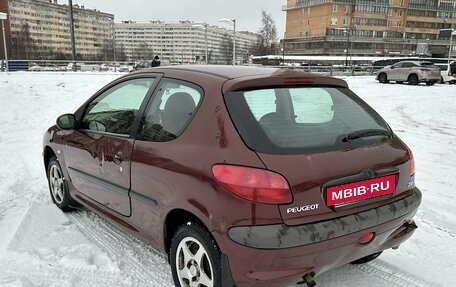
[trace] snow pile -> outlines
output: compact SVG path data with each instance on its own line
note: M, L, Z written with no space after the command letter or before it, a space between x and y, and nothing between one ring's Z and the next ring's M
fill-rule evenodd
M85 210L67 214L60 212L51 202L42 161L42 136L46 128L52 125L58 115L75 111L87 98L104 85L116 78L120 74L86 73L25 73L0 73L0 118L2 130L0 137L0 158L4 159L0 168L0 286L173 286L170 269L164 256L140 240L123 232L91 212ZM384 85L376 83L373 77L350 77L346 79L353 90L375 108L387 121L395 131L413 150L416 162L416 183L423 193L423 203L416 217L419 228L413 237L396 251L387 251L378 259L371 263L361 266L346 265L320 275L316 279L320 286L452 286L456 280L456 182L454 161L456 157L456 87L448 85L420 86L397 85L393 84Z

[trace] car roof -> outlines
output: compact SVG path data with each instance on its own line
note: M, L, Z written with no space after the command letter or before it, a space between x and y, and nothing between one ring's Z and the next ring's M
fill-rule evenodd
M412 63L418 65L425 63L428 64L435 64L432 62L424 60L420 61L412 60L409 60L405 61L401 61L397 63Z
M348 87L347 83L344 80L330 77L319 74L315 74L296 69L249 66L212 65L178 65L174 66L168 66L151 68L133 72L130 74L139 73L146 73L150 72L157 73L162 73L165 75L171 75L175 76L180 74L193 73L222 78L231 82L249 82L262 80L265 84L264 78L268 78L271 83L279 84L278 79L282 86L284 83L284 79L295 80L295 83L288 82L291 84L303 84L304 82L295 79L309 79L313 80L305 83L307 84L326 85L332 86Z

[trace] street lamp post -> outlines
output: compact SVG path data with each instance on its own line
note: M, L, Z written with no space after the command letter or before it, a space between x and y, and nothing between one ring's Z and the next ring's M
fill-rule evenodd
M456 35L456 30L453 29L450 36L450 42L448 56L448 65L450 64L452 49L453 40L453 36Z
M113 45L113 54L114 68L115 73L117 69L116 68L116 42L115 29L115 25L113 20L111 21L112 27L112 31L113 35L112 33Z
M205 29L205 63L207 66L208 62L208 47L207 36L207 32L208 24L206 23L202 24L194 24L193 27L204 27Z
M233 56L232 65L235 65L235 59L236 51L235 53L236 47L236 19L220 19L219 22L222 22L227 23L233 25Z
M74 62L76 57L75 38L74 24L73 7L72 0L68 0L69 2L68 6L69 4L70 20L70 31L71 35L72 53L72 58L74 66L75 68L75 64Z
M9 70L8 58L7 53L6 39L5 32L5 25L4 20L8 19L7 18L7 13L0 12L0 17L2 25L2 32L3 40L4 52L6 64L6 72L10 71Z
M350 45L350 30L346 29L345 28L344 33L347 37L346 47L345 52L346 52L345 55L345 64L347 67L349 63L348 62L348 55L350 52L349 53Z
M282 54L282 61L284 67L285 65L285 59L284 54L285 56L285 51L284 47L281 48Z

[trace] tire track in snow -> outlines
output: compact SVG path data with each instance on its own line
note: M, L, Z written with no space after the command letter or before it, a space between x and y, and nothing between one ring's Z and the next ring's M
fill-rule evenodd
M438 285L416 276L387 263L381 260L376 260L363 265L356 265L359 269L366 273L370 275L381 279L389 283L389 286L414 287L425 287L438 286Z
M46 265L17 264L17 261L4 260L1 265L9 267L3 268L0 276L0 286L11 284L11 286L138 286L133 278L119 278L117 273L112 272L105 272L98 270L88 270L80 268L64 268ZM21 284L17 285L19 281Z
M413 124L416 128L424 127L431 130L444 135L454 137L452 136L456 136L454 132L454 128L451 127L446 124L440 123L438 123L442 125L440 126L436 126L428 123L428 122L421 120L421 121L416 119L412 116L408 114L405 112L407 109L406 105L399 105L394 109L405 121Z
M94 242L114 260L119 263L119 267L126 273L141 281L141 286L173 286L172 282L171 271L165 255L154 249L141 240L124 232L92 212L85 210L73 212L67 214L71 221L76 224L82 233Z

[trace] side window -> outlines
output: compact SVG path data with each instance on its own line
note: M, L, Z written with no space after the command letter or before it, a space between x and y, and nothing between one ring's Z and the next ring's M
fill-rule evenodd
M402 68L405 68L416 67L416 65L412 63L408 62L406 62L402 64Z
M80 128L94 131L111 133L123 135L129 135L139 109L146 95L153 83L155 79L151 78L144 78L131 80L118 84L106 91L93 100L88 106L81 122Z
M142 120L139 138L141 140L160 142L164 142L172 140L181 135L193 117L202 98L202 92L200 88L190 83L167 79L160 85L158 92L148 106Z
M290 93L295 117L295 123L301 123L310 124L325 123L329 122L333 119L334 113L333 103L331 95L324 89L318 88L298 88L296 89L290 89Z
M393 65L391 65L395 68L402 68L403 64L404 63L398 62L400 63L397 63Z

